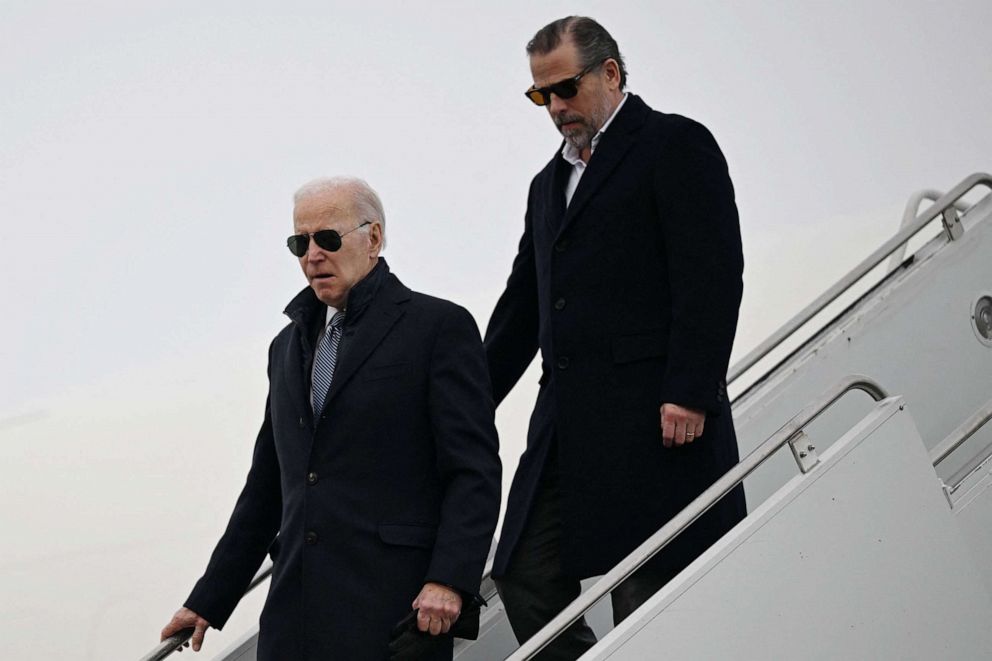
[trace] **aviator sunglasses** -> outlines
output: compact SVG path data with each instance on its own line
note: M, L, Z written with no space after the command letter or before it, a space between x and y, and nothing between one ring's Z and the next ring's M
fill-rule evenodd
M577 95L578 91L578 84L581 78L606 61L605 60L588 66L575 76L554 83L548 86L540 88L531 87L524 94L535 104L539 106L545 106L550 104L552 93L563 99L570 99Z
M287 240L287 245L291 253L297 257L303 257L307 252L311 236L318 247L326 251L334 252L340 249L343 237L371 223L367 221L342 234L333 229L325 230L321 230L307 234L291 235Z

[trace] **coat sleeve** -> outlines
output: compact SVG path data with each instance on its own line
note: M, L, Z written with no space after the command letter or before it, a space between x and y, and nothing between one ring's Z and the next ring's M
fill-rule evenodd
M237 501L227 527L211 556L206 571L196 584L184 605L208 621L214 628L221 629L226 622L257 571L279 528L281 517L280 473L272 432L270 405L267 397L263 422L255 443L252 462L244 487ZM270 369L272 351L270 346Z
M683 118L666 146L655 172L656 201L661 219L661 247L667 259L672 303L671 329L666 371L660 401L718 413L726 396L725 378L736 329L742 292L743 261L739 221L732 184L724 156L710 132L698 123Z
M498 451L498 439L494 421L494 405L482 342L475 321L465 309L451 305L451 310L441 322L433 346L430 363L429 406L436 447L437 469L444 487L438 531L429 568L424 580L450 585L469 595L477 595L485 563L495 529L500 507L501 467Z
M537 352L539 317L536 264L532 234L532 204L537 179L531 185L524 229L505 289L495 307L487 327L484 343L496 404L502 402L532 361Z

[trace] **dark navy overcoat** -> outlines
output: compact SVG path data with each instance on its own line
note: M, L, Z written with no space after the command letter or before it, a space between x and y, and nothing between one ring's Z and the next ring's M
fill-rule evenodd
M726 161L708 129L685 117L652 111L638 96L630 95L602 137L566 210L564 191L571 167L558 153L531 182L524 230L508 281L491 317L485 341L496 400L501 402L540 349L543 372L538 398L530 423L527 446L514 477L494 565L495 576L504 573L526 521L549 450L557 453L563 530L561 555L565 571L581 578L606 572L736 462L738 453L726 391L725 377L741 301L743 264L738 215ZM743 489L737 489L662 553L655 565L678 570L745 515ZM689 446L667 449L662 446L659 406L667 402L707 411L704 434Z
M323 413L313 417L309 402L311 366L315 340L326 310L308 287L285 310L292 320L272 342L269 354L269 396L250 471L227 528L186 605L217 627L223 626L278 533L273 576L260 621L259 660L385 659L390 629L411 609L411 603L427 580L445 584L476 596L499 511L500 469L491 388L478 328L468 311L449 302L410 291L381 262L350 294L341 350ZM450 638L437 658L451 657Z

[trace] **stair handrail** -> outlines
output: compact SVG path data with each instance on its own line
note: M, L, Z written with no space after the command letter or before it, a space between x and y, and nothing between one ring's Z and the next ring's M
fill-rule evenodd
M935 467L941 463L952 453L964 443L992 418L992 399L991 399L974 412L969 418L964 421L931 450L930 455L932 462Z
M926 201L935 202L939 200L944 193L935 189L923 189L911 195L904 210L900 228L910 225L918 216L921 204ZM896 270L903 261L907 244L903 243L891 255L888 268L889 272ZM970 209L970 205L959 200L954 203L954 208L963 214Z
M910 223L905 225L894 235L820 296L802 310L743 358L736 362L728 371L727 382L731 383L779 346L795 332L850 288L891 254L906 243L938 216L957 212L955 206L958 200L978 186L984 186L992 191L992 175L979 172L969 176L941 197ZM950 236L953 230L948 226L947 230ZM945 223L949 222L945 215Z
M798 436L803 429L848 392L858 390L865 392L877 402L887 398L886 390L874 380L864 375L853 374L844 378L808 405L671 519L588 589L583 592L553 619L509 656L505 661L522 661L532 658L582 616L600 600L660 551L782 447Z
M169 656L190 639L195 629L191 627L183 629L164 640L139 660L142 661L161 661ZM274 566L268 561L255 575L249 584L244 594L248 594L271 575Z

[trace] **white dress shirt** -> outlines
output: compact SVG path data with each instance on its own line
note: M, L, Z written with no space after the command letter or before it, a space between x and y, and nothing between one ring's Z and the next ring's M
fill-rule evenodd
M566 141L561 153L564 159L573 166L565 189L566 207L570 204L572 198L587 165L581 158L579 150ZM629 93L625 93L617 107L592 139L590 146L590 159L601 138L626 101Z

